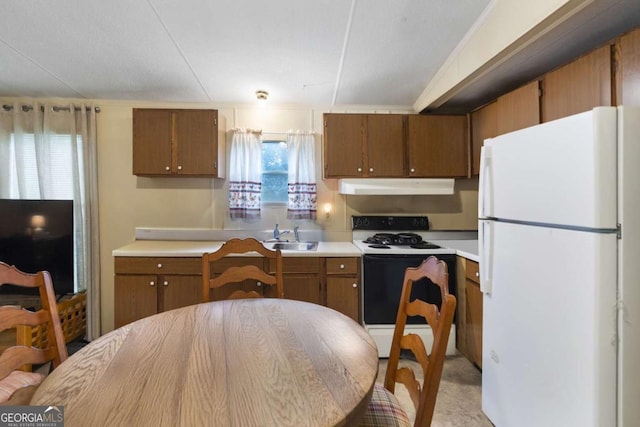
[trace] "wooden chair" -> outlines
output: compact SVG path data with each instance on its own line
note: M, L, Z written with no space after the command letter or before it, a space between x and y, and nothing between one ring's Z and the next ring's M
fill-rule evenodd
M448 340L456 306L456 298L448 293L448 273L446 263L431 256L418 267L406 269L389 359L383 387L375 385L373 396L361 426L410 426L409 418L394 395L396 381L404 384L416 409L415 427L425 427L431 424L445 357ZM425 277L430 279L434 284L440 287L442 299L441 307L416 299L410 302L410 297L413 283ZM425 318L431 328L434 338L430 353L427 353L423 340L416 334L404 334L407 317L417 315ZM423 369L422 385L416 379L414 371L409 367L398 368L401 350L410 350Z
M211 289L217 289L232 284L237 284L247 280L254 280L263 285L268 285L274 287L278 298L284 298L281 250L269 250L258 240L251 238L245 239L232 239L223 244L216 252L203 254L202 259L203 295L203 302L211 301ZM211 264L231 254L243 254L254 251L267 259L275 260L275 274L271 275L255 265L251 264L229 267L215 278L211 271ZM256 298L264 296L255 290L246 291L239 289L232 292L226 299L247 298Z
M0 332L16 329L16 343L4 349L0 357L0 403L14 405L27 405L35 391L36 387L45 378L40 374L30 372L32 364L40 365L51 361L53 369L66 360L68 356L52 283L50 275L46 270L32 274L21 271L0 261L0 286L7 284L30 288L38 288L41 301L42 308L35 312L13 306L0 306ZM46 325L46 339L41 342L41 348L23 345L21 335L17 330L24 325L35 327Z

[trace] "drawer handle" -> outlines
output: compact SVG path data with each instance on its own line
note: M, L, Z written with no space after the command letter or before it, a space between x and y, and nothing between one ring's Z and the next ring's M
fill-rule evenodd
M158 263L157 266L157 268L162 268L162 264L160 263Z
M149 285L153 287L154 285L155 287L155 282L154 281L150 281L149 284Z
M342 269L346 268L345 267L345 265L344 264L340 264L339 268Z
M168 286L169 284L169 282L168 281L164 281L163 284L164 286Z

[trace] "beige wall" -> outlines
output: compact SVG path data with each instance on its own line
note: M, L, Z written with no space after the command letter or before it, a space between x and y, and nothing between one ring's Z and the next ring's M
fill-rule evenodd
M208 104L181 104L95 100L102 110L98 115L98 163L99 171L101 288L102 310L101 316L103 333L113 329L114 273L112 251L134 240L135 227L251 229L270 230L277 220L284 230L294 225L286 220L285 209L280 207L266 207L261 221L249 224L239 221L232 221L228 218L226 180L203 178L145 178L132 175L132 107L214 108L219 110L219 116L226 120L227 130L236 127L260 128L273 134L266 134L264 138L282 136L289 130L314 130L318 132L317 143L318 174L322 174L321 157L322 112L387 112L413 113L409 111L374 108L368 108L333 110L329 108L269 107L262 109L252 105L229 106ZM322 229L326 240L351 240L350 217L354 214L429 214L434 229L476 229L477 180L457 180L454 196L344 196L337 193L337 180L324 180L318 175L318 199L320 207L331 203L332 211L328 218L320 212L317 222L301 221L295 223L302 229ZM56 100L67 104L70 100Z

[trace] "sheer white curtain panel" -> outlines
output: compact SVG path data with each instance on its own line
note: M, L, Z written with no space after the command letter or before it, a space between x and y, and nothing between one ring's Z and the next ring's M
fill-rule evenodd
M96 115L94 105L74 104L54 107L48 103L30 102L15 102L10 109L0 108L0 197L20 199L72 199L74 208L75 260L75 281L78 291L87 290L87 338L91 340L100 336L100 281L97 158Z
M317 192L315 158L315 134L306 132L290 132L287 136L288 160L288 192L287 215L287 219L306 219L315 220L317 208Z
M256 131L236 129L233 133L230 148L229 181L229 210L231 219L256 219L260 217L261 211L261 188L262 160L261 133Z

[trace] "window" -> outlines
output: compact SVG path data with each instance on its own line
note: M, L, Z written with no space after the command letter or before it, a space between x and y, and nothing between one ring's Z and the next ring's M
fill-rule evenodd
M269 140L262 141L262 188L261 197L262 203L269 203L286 204L288 199L288 156L287 145L285 141Z

